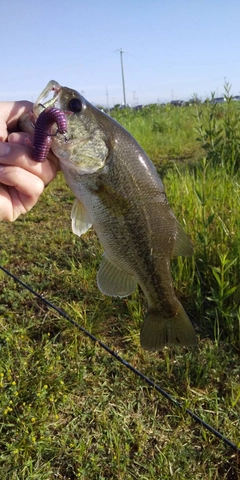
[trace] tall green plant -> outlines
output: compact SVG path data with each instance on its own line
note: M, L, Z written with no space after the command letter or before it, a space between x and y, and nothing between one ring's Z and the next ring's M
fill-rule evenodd
M213 167L211 160L204 158L195 165L186 165L184 169L175 164L175 169L168 171L164 180L169 200L177 217L185 226L194 244L195 253L192 259L178 258L173 262L173 272L174 284L178 293L188 298L188 306L190 315L200 326L202 330L214 337L217 343L220 339L233 343L238 349L240 344L239 329L239 316L238 318L240 287L239 283L240 273L239 240L240 233L238 217L239 213L239 175L232 177L221 168Z
M196 130L198 135L197 139L201 146L205 150L207 160L210 160L213 166L221 166L228 174L233 175L239 170L240 162L240 108L237 101L236 103L230 93L231 87L229 83L225 83L224 88L224 104L217 104L214 93L213 92L210 100L206 104L200 106L196 103L196 113L197 125Z

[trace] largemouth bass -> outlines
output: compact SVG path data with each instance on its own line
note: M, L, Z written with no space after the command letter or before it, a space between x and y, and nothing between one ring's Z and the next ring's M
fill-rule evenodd
M58 130L56 122L52 127L51 148L55 155L59 158L61 169L68 185L76 197L71 214L73 232L80 236L92 226L104 248L104 254L97 275L98 288L106 295L122 297L130 295L139 283L148 303L148 309L141 329L140 340L143 348L150 351L157 351L167 345L194 345L196 341L195 331L185 311L175 295L170 268L170 260L175 255L189 256L193 253L192 244L175 217L167 200L163 185L153 164L138 143L120 124L88 102L83 96L73 89L60 86L56 81L51 81L40 95L33 107L33 112L36 119L45 109L58 109L66 115L67 128L64 134ZM52 98L46 100L52 91Z

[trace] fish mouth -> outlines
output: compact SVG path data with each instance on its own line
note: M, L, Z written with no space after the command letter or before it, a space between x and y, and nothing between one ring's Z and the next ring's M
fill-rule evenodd
M31 118L31 123L33 128L35 129L37 119L42 112L48 108L53 107L57 109L62 110L61 108L60 95L63 87L55 80L50 80L44 89L40 94L34 104L32 113ZM57 136L58 140L59 140L65 144L67 144L69 140L68 134L67 130L63 132L60 132L60 136L58 136L58 127L56 132L51 134L52 137ZM67 112L69 114L72 112Z
M20 118L18 122L19 129L30 134L34 134L37 119L42 112L48 107L54 106L58 108L60 103L59 100L59 95L61 91L61 87L59 83L54 80L51 80L44 89L39 96L35 102L31 111L26 114L23 114Z
M92 173L97 169L99 169L99 165L95 166L95 158L89 158L88 152L84 154L84 148L92 138L92 133L91 135L86 132L86 135L76 138L71 134L71 127L69 130L69 124L67 121L67 129L62 132L58 130L58 124L56 120L56 125L51 132L46 132L46 135L51 136L51 148L53 152L59 159L61 163L69 168L73 168L75 170L81 170L81 173L87 174L88 173ZM38 117L47 109L49 109L53 107L59 110L69 118L69 116L74 114L74 112L70 110L64 110L62 96L66 87L62 87L59 83L54 80L51 80L40 94L33 106L33 111L31 117L32 128L35 128ZM77 148L83 150L83 154L86 158L84 164L78 165L77 161L71 159L72 150Z
M59 94L62 88L59 83L54 80L50 80L44 90L41 93L37 99L33 106L33 111L34 119L36 120L42 111L49 107L53 106L58 107L58 100Z

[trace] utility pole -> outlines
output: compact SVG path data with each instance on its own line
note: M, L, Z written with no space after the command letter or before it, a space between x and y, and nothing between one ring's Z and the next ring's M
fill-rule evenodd
M123 92L124 104L125 108L127 106L126 99L125 85L124 76L123 59L122 55L123 55L124 52L123 51L121 47L120 50L120 56L121 64L122 80Z

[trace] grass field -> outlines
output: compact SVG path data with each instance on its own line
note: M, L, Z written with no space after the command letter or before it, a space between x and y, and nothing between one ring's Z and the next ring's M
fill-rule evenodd
M155 107L136 112L127 111L117 112L117 119L137 138L159 169L172 209L194 242L195 252L192 258L177 258L171 263L176 292L194 324L199 344L193 348L166 348L161 352L152 354L140 349L139 334L146 305L142 292L137 291L128 299L112 299L101 294L96 286L96 274L103 251L94 232L90 231L79 240L71 231L70 215L73 198L61 175L46 189L40 201L32 211L12 224L0 223L1 264L65 311L76 321L103 341L170 394L240 447L240 238L239 107L228 98L225 106L204 105L197 108ZM2 480L42 480L65 479L74 480L137 479L212 480L219 479L236 480L240 478L240 459L235 452L192 420L185 412L169 402L123 366L54 311L47 308L42 303L0 271L0 470Z

